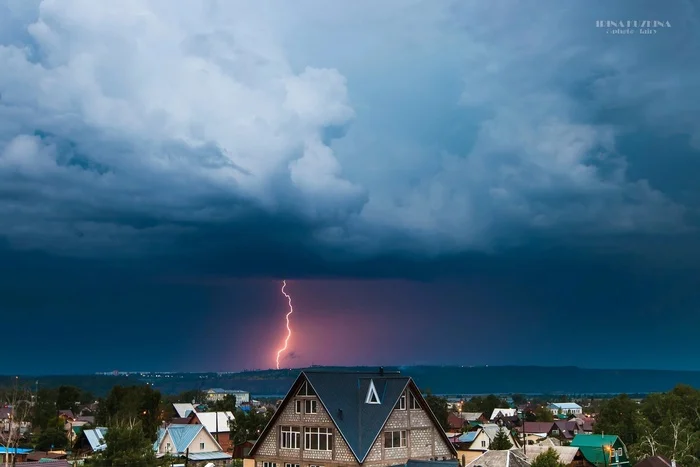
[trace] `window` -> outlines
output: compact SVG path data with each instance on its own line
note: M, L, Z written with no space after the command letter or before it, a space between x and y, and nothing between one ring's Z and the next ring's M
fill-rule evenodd
M171 451L171 445L170 443L166 443L166 451L169 452Z
M559 430L557 429L553 429L551 433L552 433L553 436L558 436L559 434Z
M409 408L413 410L421 408L419 402L418 398L412 393L410 393L409 400Z
M300 465L299 464L285 463L285 467L300 467Z
M315 396L316 394L313 389L307 381L305 381L302 385L297 393L298 396Z
M402 393L395 407L395 409L404 410L406 410L406 392Z
M263 462L262 465L264 467L277 467L277 464L274 462Z
M200 442L199 447L201 451L202 449L202 452L205 448L205 444L204 442Z
M485 448L486 446L486 442L487 441L483 440L481 442L481 447Z
M389 448L406 447L407 431L403 430L401 431L395 431L385 432L385 448Z
M280 447L287 449L300 449L300 435L301 431L299 427L287 426L282 426L281 429Z
M332 430L329 428L312 428L305 428L305 450L316 450L327 451L332 450Z
M302 400L296 400L295 403L295 413L300 414L302 411Z
M317 413L317 401L315 400L306 400L305 403L305 413L309 414L313 414Z
M623 449L618 447L617 452L618 457L622 457L623 455Z
M365 403L370 404L379 404L381 403L375 386L373 380L370 380L370 385L369 383L368 391L366 396Z

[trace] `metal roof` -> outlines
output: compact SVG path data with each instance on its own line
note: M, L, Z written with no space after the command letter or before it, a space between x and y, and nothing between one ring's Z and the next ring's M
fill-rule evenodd
M231 459L232 457L231 455L224 452L216 451L210 452L202 452L190 453L188 457L191 460L195 461L216 460Z
M460 463L456 460L430 461L409 459L405 464L398 464L390 467L458 467Z
M95 452L104 450L107 446L104 439L108 429L104 427L99 427L95 429L83 430L83 431L93 451Z
M184 425L178 425L172 424L165 428L160 428L158 432L158 437L154 445L154 450L158 451L159 447L166 435L166 433L169 434L173 444L173 453L184 453L195 438L203 428L203 425L198 424Z
M551 403L550 405L563 410L577 409L581 409L582 408L579 404L575 403L568 402L565 402L561 403Z
M205 426L210 433L221 433L230 432L230 428L229 421L234 421L235 418L232 412L228 411L229 412L196 412L196 416L200 423ZM217 418L218 420L218 427L217 424Z
M180 418L184 418L188 417L191 413L196 411L194 406L190 403L173 403L174 408Z

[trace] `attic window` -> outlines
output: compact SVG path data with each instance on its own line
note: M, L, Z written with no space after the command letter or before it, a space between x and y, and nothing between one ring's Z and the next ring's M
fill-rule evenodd
M370 380L368 391L366 396L365 403L370 404L379 404L381 403L373 381L374 380Z
M297 394L299 396L315 396L316 394L313 389L306 380L300 388Z

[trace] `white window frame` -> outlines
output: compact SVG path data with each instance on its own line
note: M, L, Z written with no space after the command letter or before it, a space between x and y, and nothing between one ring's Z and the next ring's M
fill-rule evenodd
M409 398L409 409L414 410L422 409L421 408L420 403L418 398L411 391Z
M297 396L307 397L310 396L316 396L315 392L308 382L309 381L305 381L302 385L297 393Z
M262 462L262 467L277 467L277 463L275 462L269 462L265 461L267 462Z
M486 442L487 441L483 440L481 442L481 447L486 447Z
M301 414L302 412L303 401L301 399L297 399L296 401L295 399L295 413L297 414Z
M314 414L318 413L318 403L316 400L312 399L309 399L305 400L305 405L304 409L306 414Z
M285 449L300 449L301 445L301 428L297 426L281 426L280 433L280 448Z
M621 448L617 448L617 455L620 457L624 456L623 455L623 449Z
M204 442L200 442L200 450L202 450L202 452L205 448L205 444Z
M300 467L300 464L286 463L285 462L285 467Z
M374 384L373 380L370 380L370 382L365 400L365 403L370 404L381 404L381 402L378 393Z
M393 431L386 431L384 434L384 447L387 449L402 448L407 446L407 430L395 430ZM398 444L396 443L398 439ZM395 435L398 434L398 436Z
M406 398L406 394L407 393L403 392L398 400L395 408L399 410L406 410L407 404Z
M166 443L166 452L171 452L171 443Z
M314 451L332 451L333 447L332 438L333 433L331 428L317 427L305 427L305 438L304 449ZM316 441L316 446L314 449L313 444L314 438ZM324 443L325 447L321 448Z

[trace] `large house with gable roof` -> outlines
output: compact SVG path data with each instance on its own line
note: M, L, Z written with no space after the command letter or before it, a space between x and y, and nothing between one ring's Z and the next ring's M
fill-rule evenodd
M456 452L413 380L396 372L389 373L381 369L376 373L336 372L307 370L301 373L262 433L245 462L247 467L342 467L359 466L382 467L414 464L418 461L447 461L438 465L457 466Z

